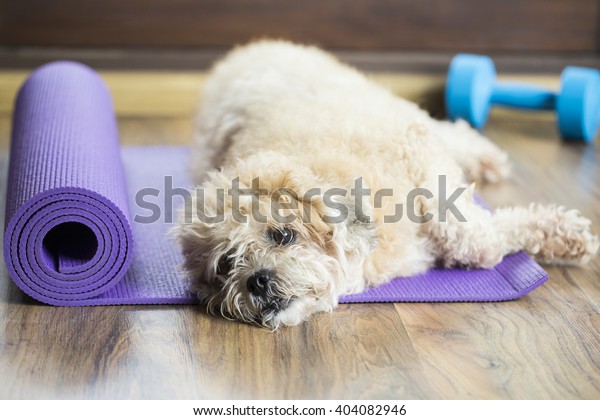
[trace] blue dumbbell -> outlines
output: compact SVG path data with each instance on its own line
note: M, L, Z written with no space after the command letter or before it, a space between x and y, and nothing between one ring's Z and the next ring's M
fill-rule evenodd
M464 119L476 128L482 128L486 123L491 105L495 105L538 110L556 110L559 130L564 139L592 142L597 134L600 123L600 70L578 67L568 67L561 73L561 90L557 93L541 87L517 83L496 81L496 72L493 62L489 57L469 54L457 54L451 62L446 83L446 107L448 115L451 119Z

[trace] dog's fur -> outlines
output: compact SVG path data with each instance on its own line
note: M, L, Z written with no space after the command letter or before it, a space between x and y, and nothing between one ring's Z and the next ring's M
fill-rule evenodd
M192 173L204 192L204 207L208 213L224 212L224 220L213 224L194 215L191 222L182 220L176 229L185 257L184 266L207 309L227 317L271 327L297 324L316 311L332 311L340 295L355 293L395 278L421 273L434 265L493 268L505 255L523 250L544 261L586 261L598 251L598 238L589 231L590 222L575 211L561 207L536 205L498 209L493 214L473 202L473 187L464 180L497 182L508 174L507 155L464 122L436 122L414 104L401 99L320 49L278 41L262 41L238 48L217 64L205 83L197 125L197 142ZM339 224L327 219L338 212L325 204L323 194L303 197L311 189L345 188L348 192L360 177L371 192L392 187L394 196L378 200L372 195L358 203L350 196L336 198L350 210L347 218ZM406 204L408 192L421 187L433 192L433 199L417 198L417 214L434 216L417 224L406 217L395 223L384 223L384 216L395 214L396 204ZM249 218L247 222L236 221L234 203L229 193L219 205L217 189L229 190L235 178L253 195L241 197L240 214L251 215L252 199L267 218L266 223ZM448 195L456 188L468 188L455 203L468 222L460 222L453 213L439 214L439 175L446 175ZM281 188L294 192L287 214L298 218L284 226L271 217L269 207L281 198ZM261 295L247 285L248 279L259 270L267 270L273 276ZM271 232L285 228L295 231L295 241L287 245L274 244ZM251 182L258 177L260 191ZM355 214L360 204L365 215ZM220 169L206 173L209 167Z

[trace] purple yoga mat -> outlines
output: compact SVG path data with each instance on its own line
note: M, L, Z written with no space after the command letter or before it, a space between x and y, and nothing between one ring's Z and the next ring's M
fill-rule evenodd
M71 306L124 304L191 304L196 300L188 291L187 282L177 269L182 257L168 235L170 214L162 213L160 220L149 223L136 222L135 217L148 217L148 204L136 203L136 194L146 187L156 192L144 198L151 205L165 209L165 184L169 178L173 186L183 188L191 186L186 174L188 150L182 147L152 147L120 148L115 116L110 95L101 78L90 69L77 63L57 62L41 67L32 74L20 90L15 105L7 191L4 245L4 257L10 276L23 291L39 301L54 305ZM466 301L497 301L514 299L532 290L547 280L547 274L524 253L507 256L496 268L489 270L433 270L415 277L398 279L360 294L342 297L341 302Z

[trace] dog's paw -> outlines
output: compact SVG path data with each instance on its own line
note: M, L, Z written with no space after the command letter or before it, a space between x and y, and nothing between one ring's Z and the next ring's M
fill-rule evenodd
M466 176L469 182L483 183L481 182L494 183L499 182L505 179L509 176L511 169L507 153L500 150L489 149L479 154L474 155L472 159L466 161L463 167Z
M536 254L537 258L545 262L560 263L586 263L592 258L598 254L600 244L598 236L594 235L590 229L591 221L583 216L576 210L567 210L563 207L557 207L544 229L545 238L540 245L539 250Z

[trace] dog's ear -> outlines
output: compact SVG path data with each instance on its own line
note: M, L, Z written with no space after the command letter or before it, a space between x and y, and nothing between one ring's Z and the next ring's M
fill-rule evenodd
M177 222L170 232L182 251L185 258L183 264L184 270L194 279L204 278L213 268L208 254L214 254L220 251L218 247L226 243L223 238L227 233L223 224L229 204L226 198L226 192L230 186L230 180L220 171L212 171L207 174L207 180L200 186L191 190L189 199L180 210Z

